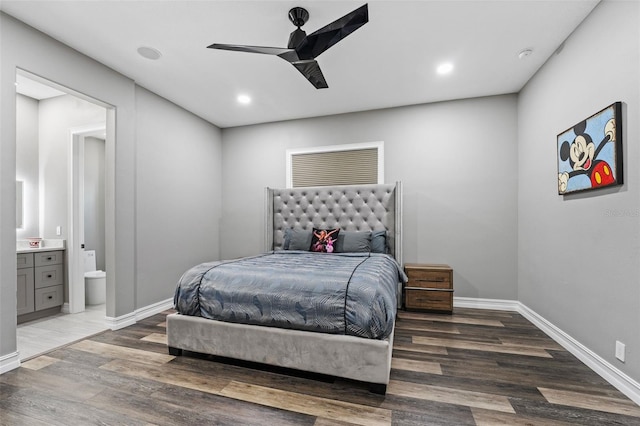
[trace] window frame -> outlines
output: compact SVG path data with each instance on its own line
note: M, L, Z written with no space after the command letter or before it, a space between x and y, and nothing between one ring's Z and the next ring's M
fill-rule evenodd
M368 142L347 144L323 146L310 147L291 149L286 149L286 188L293 188L293 174L292 170L293 156L297 155L334 152L351 151L370 149L377 149L377 172L377 184L384 184L384 141L376 141L374 142Z

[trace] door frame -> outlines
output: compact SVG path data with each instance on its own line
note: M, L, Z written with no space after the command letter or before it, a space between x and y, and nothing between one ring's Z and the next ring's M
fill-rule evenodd
M107 127L105 122L101 122L69 129L69 159L68 188L69 199L67 228L68 232L67 253L69 299L68 306L62 310L68 313L77 313L85 311L84 250L84 142L86 137L96 136L106 140L106 131Z

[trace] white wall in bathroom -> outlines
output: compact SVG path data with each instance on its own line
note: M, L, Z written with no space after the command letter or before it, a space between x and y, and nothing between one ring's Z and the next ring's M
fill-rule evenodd
M106 109L71 95L65 95L40 101L39 131L40 181L40 236L44 238L59 238L68 239L68 230L66 225L68 218L68 184L70 129L106 122ZM56 226L62 226L62 236L56 236Z
M18 94L16 100L16 179L24 181L24 227L17 230L17 239L39 236L46 238L67 238L68 178L68 161L69 129L104 121L105 109L70 95L47 99L41 101ZM95 218L91 214L90 221L102 220L101 231L90 230L91 238L100 231L102 240L90 243L104 245L104 141L93 138L86 138L89 152L88 156L90 163L85 171L90 176L89 184L92 188L91 198L100 182L95 181L98 172L102 174L101 182L102 188L101 193L96 195L102 198L102 216ZM56 236L56 228L61 225L62 235ZM104 249L101 249L102 261L104 265Z
M84 241L86 250L95 250L96 254L96 269L106 271L105 262L105 140L92 137L88 137L84 139Z

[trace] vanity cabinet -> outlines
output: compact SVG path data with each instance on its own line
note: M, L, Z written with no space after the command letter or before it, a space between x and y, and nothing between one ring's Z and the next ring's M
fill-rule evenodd
M33 253L23 253L17 255L17 315L21 315L33 312L35 309L35 293L34 280L33 257Z
M29 314L22 320L29 320L38 317L37 313L61 306L63 302L64 292L64 250L44 251L17 254L17 312L18 316Z

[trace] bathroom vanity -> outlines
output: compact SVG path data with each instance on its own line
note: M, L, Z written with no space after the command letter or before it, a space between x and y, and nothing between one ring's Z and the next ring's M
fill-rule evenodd
M45 245L41 248L17 247L17 322L20 323L59 313L64 300L65 269L64 264L65 252L63 244L59 246L55 244Z

